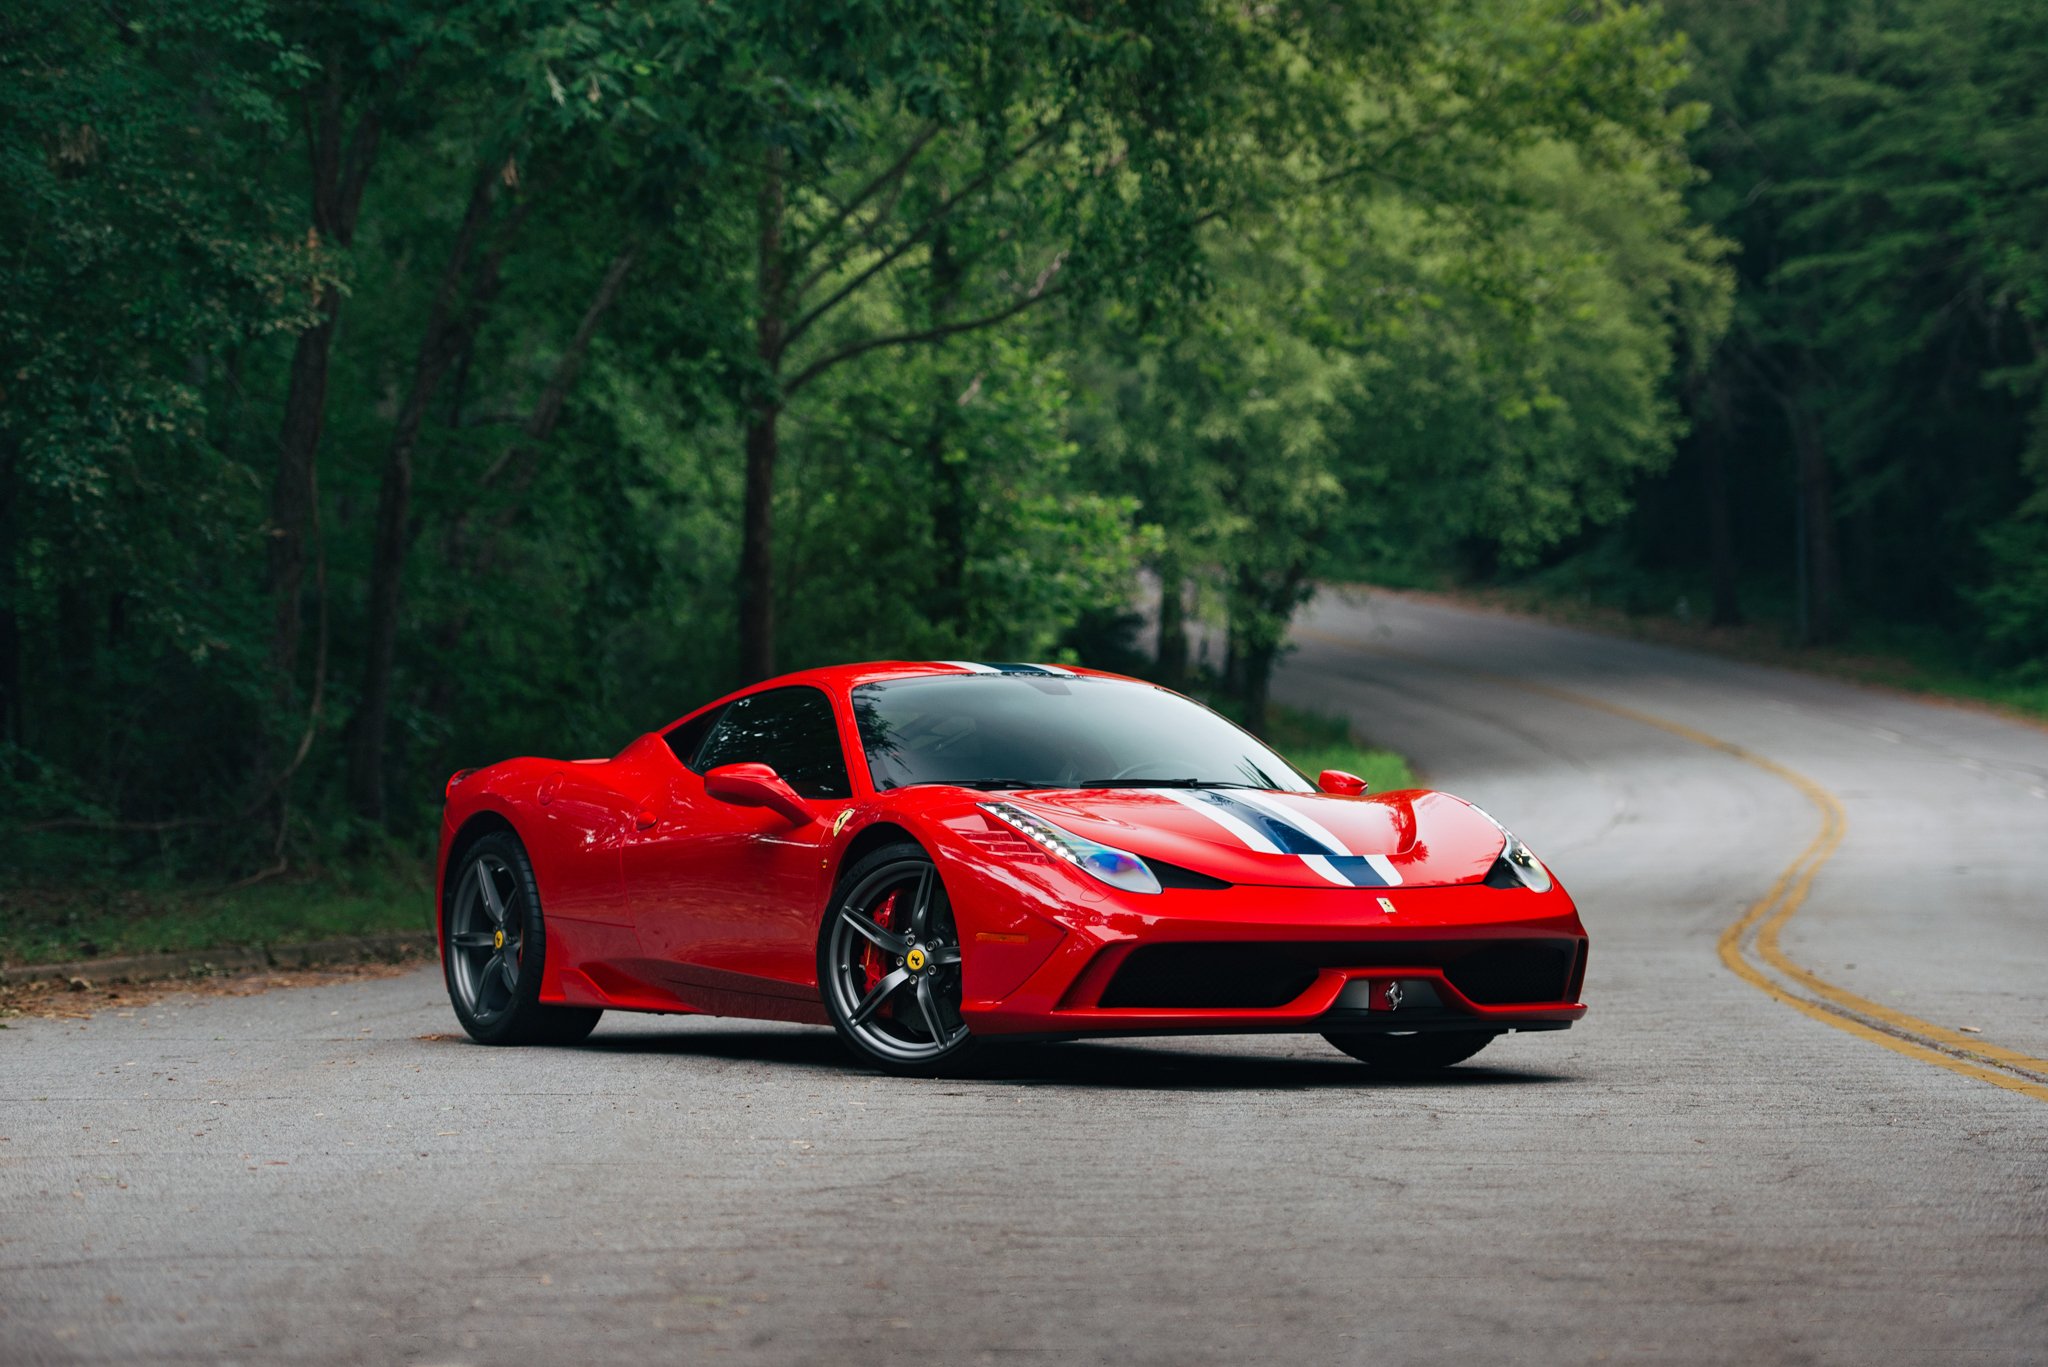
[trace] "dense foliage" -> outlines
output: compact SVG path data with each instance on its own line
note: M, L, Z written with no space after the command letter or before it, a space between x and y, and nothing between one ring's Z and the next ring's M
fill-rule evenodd
M1698 218L1734 242L1738 287L1732 325L1700 371L1680 386L1691 429L1668 473L1641 488L1637 509L1614 534L1578 541L1557 577L1666 611L1682 595L1725 624L1747 615L1781 619L1794 639L1898 646L1979 674L2048 680L2048 100L2048 8L2031 0L1672 0L1669 21L1691 34L1693 59L1685 91L1713 109L1690 143L1705 176L1689 195Z
M1356 563L1524 565L1629 513L1634 488L1669 459L1731 310L1723 241L1693 218L1689 133L1715 145L1686 94L1685 45L1649 11L1603 0L1376 0L1250 7L1199 0L852 0L829 6L684 0L146 0L115 8L20 0L0 22L0 766L17 849L232 874L424 823L448 770L514 752L604 752L716 690L769 671L848 657L1128 653L1120 618L1146 584L1164 585L1159 669L1185 677L1191 613L1228 630L1220 669L1256 725L1288 616L1320 572ZM2022 214L1976 267L2015 318L2035 316L1990 275L2025 270Z

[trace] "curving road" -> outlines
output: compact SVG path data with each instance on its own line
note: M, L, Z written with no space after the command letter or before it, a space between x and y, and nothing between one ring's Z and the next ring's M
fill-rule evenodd
M1397 597L1324 595L1302 619L1278 695L1348 714L1527 837L1575 891L1594 936L1589 1021L1565 1035L1510 1037L1441 1082L1381 1084L1316 1040L1123 1043L1033 1048L974 1083L889 1081L846 1071L827 1032L729 1022L612 1019L580 1050L488 1051L457 1042L434 974L231 999L184 999L84 1023L14 1022L0 1046L0 1362L1065 1362L2041 1362L2048 1350L2048 731L1835 683Z

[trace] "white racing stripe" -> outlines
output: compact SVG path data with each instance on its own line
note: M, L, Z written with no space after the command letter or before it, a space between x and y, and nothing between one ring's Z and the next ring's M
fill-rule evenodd
M1384 855L1354 855L1340 838L1309 816L1269 796L1252 791L1233 789L1226 795L1231 802L1241 802L1322 845L1326 853L1296 853L1283 849L1265 834L1216 803L1191 792L1161 789L1154 792L1203 816L1232 833L1249 848L1262 853L1290 854L1330 884L1346 887L1359 886L1358 881L1333 865L1330 857L1361 858L1386 887L1399 886L1404 881L1398 871Z
M1232 790L1231 796L1296 827L1337 854L1354 854L1341 838L1310 816L1272 796L1254 791ZM1385 855L1367 854L1361 856L1387 886L1399 886L1404 880ZM1313 856L1301 856L1325 877L1351 885L1351 881L1329 865Z
M1342 840L1311 817L1284 804L1266 794L1255 791L1232 789L1228 796L1264 811L1285 824L1293 826L1325 846L1331 854L1348 855L1352 853Z
M1213 804L1205 801L1194 793L1169 789L1153 790L1159 796L1178 803L1198 813L1234 834L1250 848L1262 853L1283 854L1283 850L1263 833Z
M1299 857L1304 864L1331 883L1348 888L1356 886L1352 880L1344 875L1332 865L1327 857L1315 855L1300 855Z
M993 674L1001 672L989 666L974 662L951 660L942 660L934 662L939 664L948 665L979 674Z

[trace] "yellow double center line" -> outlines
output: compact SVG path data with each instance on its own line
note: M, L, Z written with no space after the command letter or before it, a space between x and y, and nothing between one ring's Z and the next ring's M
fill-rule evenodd
M1648 726L1763 769L1799 790L1821 812L1821 830L1764 895L1719 935L1717 946L1723 964L1746 982L1813 1019L1909 1057L2043 1101L2048 1101L2048 1061L2009 1049L1890 1008L1832 984L1790 958L1779 944L1782 930L1805 901L1816 875L1841 845L1848 824L1839 800L1819 783L1745 747L1676 722L1587 695L1485 671L1464 669L1422 656L1366 645L1327 633L1299 629L1298 636L1471 675ZM1750 959L1750 953L1809 995L1789 989Z

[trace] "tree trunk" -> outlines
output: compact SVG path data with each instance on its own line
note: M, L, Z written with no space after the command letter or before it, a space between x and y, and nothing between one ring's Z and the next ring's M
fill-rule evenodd
M23 697L22 640L18 615L12 605L14 585L10 584L6 602L0 602L0 741L19 747L26 746L26 710Z
M316 323L298 336L292 360L270 509L269 584L274 610L270 658L280 702L288 703L294 692L301 631L301 607L317 493L317 454L324 420L331 349L340 309L339 292L322 286ZM317 91L308 93L308 128L313 236L319 243L344 248L351 244L362 199L381 134L381 122L375 109L364 111L344 146L345 103L340 76L331 64Z
M739 592L739 669L744 682L758 681L775 673L775 635L773 547L773 495L781 400L779 382L782 356L787 265L783 248L784 190L779 149L773 149L757 201L758 223L757 255L760 298L756 330L756 354L764 370L769 391L751 405L745 432L745 486Z
M740 571L740 669L742 681L755 682L775 673L772 543L772 500L774 469L777 457L779 405L763 400L751 411L745 433L746 468L743 537Z
M1738 569L1734 547L1727 463L1727 447L1730 431L1724 393L1716 386L1718 416L1713 429L1703 434L1700 447L1702 458L1709 552L1711 599L1710 624L1719 627L1739 626L1742 620L1739 598Z
M1262 642L1243 651L1243 689L1242 694L1244 726L1255 735L1264 736L1268 722L1271 677L1277 660L1277 647Z
M359 815L378 822L384 818L384 755L405 558L412 539L409 528L414 454L425 415L440 384L473 335L498 284L498 272L509 238L487 261L461 310L455 308L476 242L489 219L497 182L496 170L486 169L478 180L433 301L416 360L413 381L395 423L380 484L368 605L368 636L360 700L349 734L347 785L349 801Z
M1793 405L1788 405L1798 465L1801 545L1803 549L1805 591L1803 644L1823 644L1833 639L1838 631L1839 585L1840 580L1832 503L1831 474L1825 445L1816 421Z
M298 336L292 361L269 518L269 579L273 608L270 660L278 703L288 704L293 694L302 628L302 600L309 557L309 533L317 492L316 455L323 424L331 344L339 309L338 293L327 288L320 303L320 321Z
M948 459L949 439L956 422L959 402L956 388L935 359L931 413L926 438L926 459L932 482L932 528L937 564L930 616L935 625L947 626L964 644L969 629L966 588L970 513L964 463ZM934 234L931 245L929 323L935 328L943 325L957 304L963 271L952 249L950 232L942 225Z
M17 576L16 523L19 492L14 483L14 455L11 442L0 455L0 743L26 747L26 707L23 695L24 675L24 650L17 606L21 600Z
M1158 682L1171 687L1179 687L1185 683L1188 673L1190 644L1186 626L1186 580L1177 557L1162 557L1159 569L1161 584L1156 673Z

